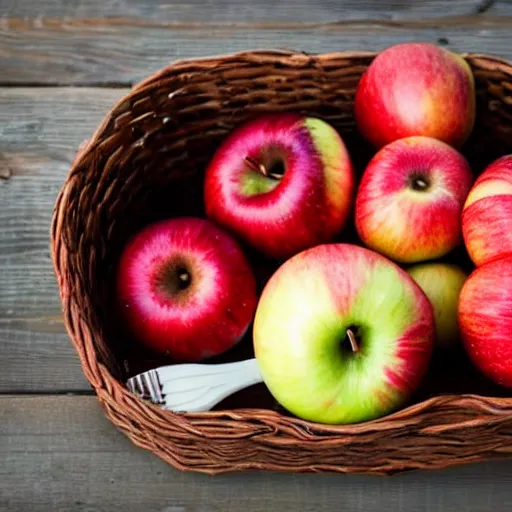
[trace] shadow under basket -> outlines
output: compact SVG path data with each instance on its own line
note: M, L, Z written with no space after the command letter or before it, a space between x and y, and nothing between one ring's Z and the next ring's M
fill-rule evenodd
M157 219L187 215L204 216L202 183L205 167L224 137L237 125L261 113L290 111L321 118L332 124L346 141L359 177L374 151L358 136L353 117L353 101L358 79L374 57L374 53L336 53L316 55L276 51L259 51L174 63L140 83L110 111L87 144L79 151L56 202L51 232L52 252L67 329L80 357L83 370L109 419L137 445L150 450L178 469L212 474L247 469L304 472L328 471L385 474L417 469L432 469L505 456L512 451L512 394L488 381L475 370L461 349L435 356L423 386L403 408L383 418L355 425L329 426L297 419L279 406L262 384L231 396L210 412L184 414L167 411L130 393L124 384L131 375L172 362L149 352L126 332L115 308L114 283L117 261L127 239L142 227ZM464 54L474 73L477 89L477 117L474 131L463 149L477 176L494 158L512 152L512 64L495 57L478 54ZM211 363L253 357L250 333L237 347ZM261 289L278 264L251 256ZM471 269L463 247L447 257ZM355 235L349 229L338 238L347 242Z

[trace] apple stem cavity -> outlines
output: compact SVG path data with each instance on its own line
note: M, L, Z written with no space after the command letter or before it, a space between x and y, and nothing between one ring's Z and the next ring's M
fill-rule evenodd
M192 275L186 267L186 266L180 263L178 264L172 263L163 268L160 273L156 276L158 288L172 298L176 298L191 286L192 282Z
M349 340L352 351L355 353L359 352L359 346L357 342L356 337L353 331L350 328L346 330L346 334Z

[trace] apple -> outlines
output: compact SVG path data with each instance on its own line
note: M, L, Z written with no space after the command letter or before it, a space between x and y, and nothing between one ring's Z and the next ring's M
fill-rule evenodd
M236 344L243 336L252 321L257 301L256 284L252 269L238 243L228 234L209 220L191 217L182 217L155 222L135 234L123 249L117 271L117 295L122 315L129 329L138 339L156 352L165 354L179 361L195 362L223 353Z
M395 141L385 146L372 158L364 172L357 192L355 204L355 220L357 232L364 244L398 262L411 263L438 258L451 251L462 242L461 221L461 211L473 181L472 172L466 159L456 150L442 141L429 137L415 136Z
M263 380L277 401L290 412L301 418L321 423L335 424L356 423L383 416L403 404L422 380L429 364L434 342L434 322L432 306L417 284L403 269L383 256L363 247L344 243L329 243L305 250L284 262L273 275L264 288L257 307L253 328L253 341L256 358Z
M506 256L498 260L484 264L472 272L463 286L460 294L458 311L459 321L463 343L468 355L474 364L482 373L495 382L505 387L512 388L512 256Z
M478 266L512 253L512 154L500 158L491 163L477 179L465 202L462 214L462 229L465 245L472 261Z
M392 46L379 53L363 74L356 89L355 102L355 118L358 127L363 136L378 148L398 139L416 135L434 137L456 147L462 146L473 129L475 117L475 87L473 74L467 62L460 56L443 48L427 43L405 43Z
M333 127L319 119L287 113L282 115L271 114L262 116L247 122L233 131L217 150L206 171L204 189L204 199L207 216L267 257L278 260L283 260L309 247L332 240L345 226L353 202L354 184L354 173L351 160L344 143Z
M458 345L460 340L457 312L460 291L468 275L458 266L451 263L431 262L415 265L407 269L408 273L422 289L431 303L434 313L436 340L436 346L442 349L452 348Z

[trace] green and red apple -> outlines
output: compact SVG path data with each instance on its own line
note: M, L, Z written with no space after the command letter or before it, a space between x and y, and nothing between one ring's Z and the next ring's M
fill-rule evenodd
M352 244L323 244L299 253L282 264L265 286L257 307L253 329L254 350L263 379L270 391L281 405L300 418L328 424L358 423L385 415L403 404L420 383L428 367L434 343L434 320L432 307L426 296L410 276L393 262L373 251Z
M334 128L323 120L288 113L277 115L265 115L249 121L233 131L217 150L206 171L204 187L204 202L208 217L268 257L283 260L300 251L318 244L331 241L345 226L353 202L354 188L354 172L350 157L343 141Z
M436 339L436 346L443 349L456 347L460 340L460 334L457 313L459 296L462 287L468 275L458 266L451 263L431 262L415 265L406 270L424 292L431 303L434 312Z
M359 130L375 146L379 148L398 139L413 136L427 136L436 138L456 147L461 147L472 131L475 118L475 87L473 74L467 62L457 54L429 43L405 43L392 46L379 53L362 76L356 91L355 102L355 116Z
M398 262L411 263L440 258L462 243L461 211L473 181L473 175L468 163L462 154L442 141L428 137L415 136L398 140L385 146L372 158L364 172L357 192L355 204L355 221L358 234L364 245Z
M462 214L462 231L467 250L473 262L478 266L512 253L512 154L500 158L491 163L477 179L465 202Z

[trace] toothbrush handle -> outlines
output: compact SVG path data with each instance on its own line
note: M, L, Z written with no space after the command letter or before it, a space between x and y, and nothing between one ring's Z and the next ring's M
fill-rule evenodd
M243 361L213 365L195 364L185 364L164 366L138 375L128 380L128 386L131 391L160 405L164 408L178 412L197 412L209 410L224 398L246 387L262 382L262 378L258 368L257 362L254 358Z

